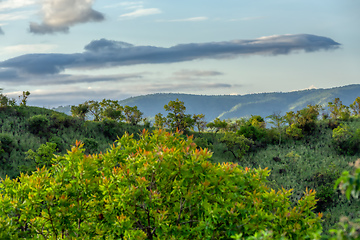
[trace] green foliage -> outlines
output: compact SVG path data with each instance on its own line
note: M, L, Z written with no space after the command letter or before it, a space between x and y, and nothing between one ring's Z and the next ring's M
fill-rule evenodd
M62 113L56 112L52 112L50 116L50 127L56 132L59 130L66 128L68 128L75 125L75 119L74 119L67 115Z
M316 188L316 197L318 200L316 207L316 212L323 212L327 210L333 203L337 204L338 195L334 189L334 185L336 181L340 176L340 172L334 164L331 165L326 167L326 168L316 172L308 179L306 179L310 186Z
M120 122L121 121L124 119L123 110L124 110L117 100L104 99L99 103L101 107L101 118L104 119L109 119Z
M26 107L27 103L27 99L30 94L30 92L28 91L23 91L22 95L20 97L19 95L20 103L19 105L25 107Z
M9 153L14 149L15 145L13 136L10 135L5 133L0 133L0 149L2 149L5 153Z
M331 114L331 116L333 119L348 120L350 116L350 111L348 106L343 105L341 100L338 98L334 98L336 99L332 102L328 102L328 106Z
M132 107L128 106L125 106L124 109L125 119L126 123L128 123L132 125L137 125L140 121L141 123L143 113L139 110L138 110L137 106Z
M316 128L316 120L318 119L319 113L322 108L321 106L317 105L308 105L307 107L298 111L297 110L296 119L296 123L298 128L302 129L304 133L308 133L309 134L313 133Z
M169 127L171 131L177 131L184 132L189 130L194 124L194 120L191 116L190 114L185 114L186 106L185 108L184 102L183 102L178 99L174 100L176 101L170 101L168 104L164 105L164 109L169 112L166 118L166 123Z
M303 136L302 129L296 126L298 125L295 124L291 124L290 126L286 128L286 134L295 139L301 139Z
M89 107L88 105L84 103L85 104L80 104L77 106L71 106L71 113L73 117L77 117L83 121L85 120L86 115L89 111Z
M265 128L266 126L266 124L263 118L259 115L252 115L250 119L247 121L253 126L259 128Z
M358 159L355 163L354 165L356 168L355 172L352 176L348 171L344 171L341 176L336 182L335 187L339 187L344 194L345 194L348 199L350 199L351 195L353 198L358 198L360 194L360 159Z
M254 141L263 141L266 136L266 130L263 128L258 126L258 124L252 125L252 124L249 120L245 125L241 126L239 131L236 133ZM257 121L256 123L258 123Z
M352 176L348 171L344 171L341 176L336 182L334 188L335 190L338 186L343 193L349 201L351 197L356 198L360 197L360 158L353 165L356 169ZM356 219L354 223L347 217L342 217L337 225L337 229L330 230L330 233L335 236L328 238L336 240L339 239L345 239L354 240L360 238L360 218Z
M52 136L49 140L50 143L54 143L56 144L56 148L57 148L59 152L63 152L66 148L66 146L63 139L60 137L56 136Z
M7 97L7 96L1 93L0 94L0 108L5 108L9 106L11 107L16 105L16 100L12 98ZM4 89L0 88L0 92Z
M227 150L231 152L235 158L235 159L239 160L249 151L250 147L250 145L254 143L253 141L247 138L243 135L241 135L231 132L227 132L220 140L220 142L225 143Z
M13 180L6 178L0 184L1 193L0 198L0 236L4 239L32 238L59 239L72 238L85 239L227 239L240 232L245 237L249 237L261 231L270 230L276 240L282 236L291 239L304 239L307 235L320 231L320 216L312 212L316 202L314 191L307 191L294 207L289 200L292 191L281 190L277 191L268 189L266 181L269 171L265 169L255 169L243 168L231 163L216 165L207 161L211 155L207 150L198 150L190 138L182 138L178 133L174 134L159 130L150 135L145 130L138 141L129 135L124 135L106 154L92 155L84 155L84 150L78 142L66 155L55 158L56 163L53 167L39 169L31 175L24 174Z
M85 148L87 153L92 154L97 153L99 145L98 141L94 140L96 139L90 138L87 138L83 139L84 148Z
M360 115L360 97L357 97L353 103L349 106L352 110L354 115L356 116Z
M217 118L213 120L213 122L208 123L206 126L211 129L214 129L215 130L215 134L220 131L225 131L227 129L228 125L228 124L225 120L221 120L218 118Z
M159 113L155 115L155 120L154 127L158 129L164 129L166 124L166 118L162 116L164 115L160 113Z
M42 135L47 133L48 129L49 125L50 127L50 122L49 118L45 115L39 114L41 115L36 115L29 118L28 123L29 131L34 134L38 134Z
M121 123L118 122L112 119L104 119L101 123L101 125L104 136L113 141L123 134L123 132L121 126L122 126Z
M194 124L196 126L199 133L204 131L206 127L205 115L203 114L194 114L192 118L193 118Z
M356 154L360 149L360 128L355 131L348 126L350 125L340 124L337 128L333 129L332 140L334 146L337 152L341 154L352 155Z
M36 168L49 167L54 163L53 158L54 160L54 153L58 151L57 144L52 142L48 142L45 144L43 144L38 148L36 152L30 149L30 150L26 152L27 157L33 164L32 171Z
M275 113L266 117L267 118L270 120L268 122L274 126L278 132L279 136L279 145L281 144L282 130L282 129L286 122L285 116L281 116L280 113Z

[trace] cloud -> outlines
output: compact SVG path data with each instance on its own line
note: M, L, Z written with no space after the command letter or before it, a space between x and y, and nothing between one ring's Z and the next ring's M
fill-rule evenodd
M143 2L141 1L135 2L136 1L132 2L122 2L115 4L107 5L103 7L106 8L112 8L121 7L125 9L134 9L143 8Z
M147 93L152 92L150 93L171 92L176 92L189 91L193 92L202 91L206 89L230 88L234 85L222 83L203 83L183 84L177 84L173 83L175 84L155 84L138 86L138 88L136 89L142 90Z
M0 25L0 35L4 35L4 33Z
M223 73L216 71L208 71L190 70L180 70L182 71L174 72L174 75L178 76L182 76L186 77L191 76L203 77L214 76L223 75Z
M28 101L28 104L31 105L49 107L56 107L60 105L64 106L69 105L74 105L82 103L89 100L101 100L105 98L108 99L124 99L132 96L124 90L118 89L104 89L88 88L76 87L72 86L70 87L64 87L53 89L40 89L31 91L31 96ZM6 93L7 96L12 97L16 97L20 94L16 93Z
M158 20L158 22L195 22L208 20L208 17L194 17L190 18L181 19L167 20Z
M119 82L133 81L135 79L142 79L142 73L125 74L103 75L82 75L60 74L49 77L48 75L40 76L36 76L22 73L17 70L13 69L2 69L0 72L0 82L5 83L8 85L17 85L45 86L56 85L58 86L63 85L68 85L81 83L110 82L114 83Z
M173 75L174 75L176 79L185 80L192 80L195 78L211 77L216 76L223 75L223 73L222 72L214 71L208 71L190 70L180 70L182 71L174 72Z
M42 6L42 10L43 20L41 24L35 23L34 22L30 23L30 32L37 34L46 34L58 32L68 32L70 27L77 24L81 23L92 22L98 22L104 20L104 15L101 13L92 9L93 0L41 0Z
M11 54L13 55L21 53L30 53L34 51L41 52L48 52L58 47L56 46L58 45L48 44L19 44L21 45L16 45L4 47L5 48L0 48L0 54L4 54L8 55Z
M160 12L162 11L156 8L149 8L147 9L138 9L132 12L120 15L120 19L129 18L136 18L151 15L158 14L162 13Z
M34 0L6 0L8 1L4 1L0 2L0 11L15 9L24 7L32 5L33 5L37 2Z
M30 15L34 13L34 11L15 11L17 12L2 14L0 14L0 21L13 21L23 19L27 19L29 16Z
M135 46L131 44L122 42L103 39L93 41L85 46L85 51L81 53L67 54L28 54L9 59L0 63L0 68L14 68L20 71L33 74L56 74L68 69L90 69L141 64L160 64L181 62L205 59L231 59L239 56L260 55L284 55L299 51L311 52L316 51L334 49L338 48L340 44L329 38L314 35L304 34L299 34L295 35L280 35L260 38L252 40L239 40L219 42L179 44L172 47L167 48L151 46Z

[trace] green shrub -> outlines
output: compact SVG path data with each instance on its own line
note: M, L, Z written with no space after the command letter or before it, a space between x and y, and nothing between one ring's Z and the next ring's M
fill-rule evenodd
M56 136L52 136L49 140L49 142L54 143L56 144L56 148L57 148L59 152L61 152L65 150L65 145L64 140L60 137Z
M341 125L334 129L333 130L332 138L332 142L337 152L341 154L349 155L353 155L357 153L360 149L360 128L355 131L351 129L348 125L341 124Z
M46 115L37 115L33 116L28 119L28 123L29 131L34 134L39 134L41 135L46 134L50 125L50 121Z
M290 126L286 128L286 134L295 139L299 139L303 138L303 133L302 129L296 126L296 124L291 124Z
M83 140L84 148L85 148L87 153L92 154L97 152L98 150L99 145L98 141L94 140L96 139L90 138L84 138Z
M15 144L14 137L8 134L4 133L0 133L0 149L7 153L11 153L11 152L15 146Z
M259 141L264 140L264 139L266 135L266 131L264 128L252 125L250 122L249 122L244 125L241 126L239 131L236 133L254 141Z
M321 230L320 217L312 212L316 202L314 191L306 191L303 198L293 206L289 199L292 191L282 190L278 191L267 189L266 180L269 174L269 170L243 168L231 163L213 164L207 161L212 155L206 150L198 150L190 137L184 138L177 133L173 134L160 130L150 134L144 130L139 141L126 134L105 154L93 155L84 155L84 149L77 143L67 155L56 157L54 167L38 169L31 175L24 174L14 181L7 178L0 183L0 239L7 239L65 239L224 239L229 239L236 234L242 233L245 238L262 231L271 231L275 239L282 237L293 239L302 239Z
M123 134L121 126L123 124L111 119L105 118L102 122L102 128L104 136L108 138L112 141L116 140L117 138Z

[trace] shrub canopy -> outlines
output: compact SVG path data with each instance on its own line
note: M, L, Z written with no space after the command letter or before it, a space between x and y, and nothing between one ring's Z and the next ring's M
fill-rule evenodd
M81 239L174 239L229 239L239 232L244 236L251 236L262 230L271 230L276 238L282 236L292 239L303 239L321 229L320 220L321 214L317 215L312 212L316 202L314 191L306 191L302 199L298 201L296 206L292 206L289 199L292 190L275 191L266 187L266 178L269 174L269 170L243 168L234 163L214 164L208 161L212 153L205 149L198 150L191 137L184 137L177 133L168 133L161 129L150 133L143 130L139 140L135 140L132 135L125 135L116 142L107 153L95 155L85 155L82 146L79 142L66 155L54 157L52 167L39 169L30 175L24 174L13 180L7 178L0 183L0 239L30 238L35 239L55 239L74 238Z

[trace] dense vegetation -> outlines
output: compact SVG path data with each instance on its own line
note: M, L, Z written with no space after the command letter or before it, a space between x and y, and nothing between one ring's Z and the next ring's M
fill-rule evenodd
M154 127L176 133L170 134L163 130L150 133L141 129L153 129L138 108L120 105L119 101L105 100L101 102L91 101L72 107L73 117L46 109L25 106L28 95L25 91L18 107L14 100L4 100L0 108L1 127L0 138L1 175L10 177L1 183L2 205L7 206L0 215L0 224L5 238L16 233L18 237L34 237L42 239L69 237L98 238L105 236L116 239L149 238L189 239L196 237L203 239L234 238L268 239L284 237L292 239L319 239L321 231L319 219L322 215L323 239L329 229L333 228L342 216L347 216L335 234L344 236L335 239L356 239L356 226L353 222L358 216L359 201L349 196L358 197L360 176L343 175L341 187L346 190L346 197L333 186L344 170L350 171L360 155L360 97L349 106L345 106L338 98L327 104L326 109L319 105L310 105L297 111L291 111L284 114L275 113L264 119L259 114L246 119L222 120L218 118L206 124L203 114L187 114L185 104L177 99L165 105L167 115L157 114ZM21 170L30 174L16 178ZM241 195L244 206L236 201ZM75 145L71 151L67 152L70 145ZM275 205L283 198L281 206ZM167 160L158 162L159 157ZM247 212L241 210L246 205ZM183 131L181 136L176 130ZM110 146L119 137L115 145Z

